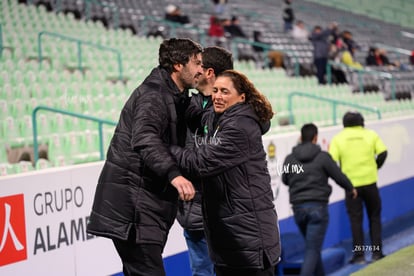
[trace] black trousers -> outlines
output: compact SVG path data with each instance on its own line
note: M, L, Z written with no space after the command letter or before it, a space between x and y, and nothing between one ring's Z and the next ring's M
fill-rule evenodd
M314 64L316 68L316 74L318 81L319 84L326 84L325 76L326 74L326 68L328 60L327 58L315 58L314 60Z
M374 254L382 255L382 235L381 212L382 205L377 184L372 184L356 188L359 196L355 199L352 199L351 195L346 195L346 206L350 221L353 238L354 256L363 256L365 251L370 251ZM364 204L367 212L369 223L369 230L371 241L371 246L364 246L363 219L363 212Z
M162 256L162 251L163 249L161 245L151 244L137 244L132 241L124 241L116 239L113 239L113 242L118 253L122 261L123 267L123 272L125 276L164 276L166 275L163 263Z

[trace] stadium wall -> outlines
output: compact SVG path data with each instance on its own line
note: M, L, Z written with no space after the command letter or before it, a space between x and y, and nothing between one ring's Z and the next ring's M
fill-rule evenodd
M119 274L123 269L110 240L88 235L85 230L93 199L96 183L103 163L99 162L67 167L55 168L0 178L0 275L104 275ZM388 148L389 154L388 159L379 173L379 184L383 203L382 222L386 223L406 213L414 210L414 203L411 196L414 192L414 172L411 167L411 158L414 154L414 145L411 138L414 134L414 116L404 118L383 120L373 123L367 123L367 127L376 130L383 139ZM292 211L290 207L287 187L281 183L280 177L281 165L285 157L296 143L299 136L299 132L279 135L266 136L263 142L268 152L269 169L272 175L272 186L275 196L275 205L279 215L281 232L297 231L292 216ZM330 222L324 246L331 246L351 237L348 220L344 205L344 191L333 183L333 191L330 201ZM181 228L176 222L172 228L163 254L167 275L190 275L188 256ZM330 139L342 128L334 127L320 129L319 140L322 149L328 149Z

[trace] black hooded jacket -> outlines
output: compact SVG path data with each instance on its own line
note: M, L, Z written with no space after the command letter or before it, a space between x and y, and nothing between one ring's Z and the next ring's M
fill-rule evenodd
M284 162L282 179L283 183L289 186L290 203L294 205L312 201L328 203L332 188L328 183L329 176L338 184L348 192L352 192L353 187L350 181L341 171L339 167L327 152L321 150L319 146L310 142L306 142L298 145L293 148L292 153L287 156Z
M169 145L179 145L184 146L185 138L185 129L184 112L188 101L185 97L186 93L181 93L166 70L156 67L139 87L133 92L122 110L119 121L107 153L107 158L99 178L87 232L95 235L126 240L133 234L137 243L154 243L164 246L167 239L168 232L175 219L177 209L178 195L177 190L169 183L174 177L181 175L174 159L169 150ZM183 132L179 128L184 128L184 135L177 135Z
M191 174L202 178L204 228L209 245L210 255L215 265L236 268L264 268L264 258L268 258L270 264L274 265L279 261L280 249L278 219L273 202L273 194L271 190L270 179L266 161L266 154L263 148L262 135L268 131L270 123L260 123L251 106L247 104L236 104L225 111L217 120L213 111L204 114L203 122L207 129L208 135L199 140L198 148L184 149L172 146L172 151L177 157L178 163L185 173Z

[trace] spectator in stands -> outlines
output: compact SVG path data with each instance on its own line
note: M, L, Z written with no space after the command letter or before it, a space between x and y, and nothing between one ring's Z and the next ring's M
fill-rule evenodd
M369 66L386 66L390 68L391 69L396 67L399 68L401 64L397 61L398 62L390 62L389 57L388 59L387 52L383 49L374 47L370 47L366 59L366 65Z
M296 40L305 42L309 40L309 33L305 26L304 22L300 20L297 20L295 24L292 31L292 37Z
M353 54L352 56L352 52L346 48L343 48L340 55L341 55L341 62L351 68L360 70L363 69L363 65L355 60Z
M159 64L130 96L121 112L120 119L109 147L106 160L99 178L89 222L87 228L89 234L111 238L122 261L124 275L165 275L162 256L168 233L176 217L178 202L178 198L187 201L194 197L195 191L191 182L182 176L173 157L168 149L169 145L185 145L186 133L185 112L189 103L188 90L196 86L202 72L201 46L189 39L171 38L162 42L159 48Z
M177 219L184 230L184 235L188 249L190 261L190 265L193 276L214 276L214 266L209 256L204 231L202 215L202 200L201 183L198 179L194 178L191 180L196 190L196 194L192 202L180 201L177 215ZM194 137L198 134L203 132L201 125L202 114L207 110L212 107L211 95L213 91L213 86L216 79L219 74L228 69L233 69L233 60L230 52L223 48L213 46L205 48L202 54L203 69L203 73L199 78L197 89L200 93L193 95L186 114L187 121L192 131L187 140L187 145L194 147L196 141Z
M319 84L326 84L325 76L326 74L326 69L330 48L330 43L329 38L335 26L336 25L332 23L328 28L324 30L319 25L315 26L309 38L313 45L313 52L314 64L316 68L316 73Z
M231 38L239 37L243 38L247 38L247 36L242 29L239 23L239 19L235 16L234 16L230 19L226 19L224 22L224 30L227 35Z
M274 50L269 50L271 49L271 45L270 44L263 41L262 37L262 33L259 31L254 31L253 34L254 42L258 42L261 44L259 45L253 45L252 47L254 51L255 52L259 55L258 59L255 59L256 62L265 60L267 58L268 62L266 65L266 63L262 66L265 67L284 68L284 57L283 52L278 51ZM263 56L263 53L267 53L267 56Z
M410 57L409 58L409 64L414 65L414 49L411 53Z
M343 43L342 44L349 52L354 58L355 52L355 51L360 49L359 45L356 43L351 32L347 30L346 30L342 32L341 37Z
M225 35L224 37L223 19L220 18L214 15L213 14L210 18L210 26L208 30L208 35L213 38L215 38L215 43L217 46L221 46L226 40Z
M214 37L219 38L224 37L224 31L223 24L223 20L216 16L212 15L210 18L210 24L208 32L208 34L210 37Z
M165 9L165 20L167 20L173 22L182 24L186 24L190 23L190 20L188 16L183 14L179 6L173 5L174 4L169 4Z
M291 5L292 0L285 0L284 2L283 13L284 31L286 33L290 32L293 28L293 24L295 19L295 17L293 9Z
M212 1L214 5L214 10L215 14L219 15L220 14L225 14L227 11L227 6L228 0L212 0Z
M328 153L324 151L317 145L318 133L317 126L312 123L302 125L300 142L285 159L283 166L286 170L282 175L282 180L289 188L289 195L293 210L295 221L299 229L305 240L305 253L300 275L325 275L321 254L323 244L329 220L328 205L329 199L332 189L328 182L328 178L330 177L356 199L357 193L349 179L343 174L338 166Z
M184 148L173 146L170 151L176 156L182 170L202 180L203 204L203 217L210 254L215 266L216 276L233 275L244 276L259 275L273 275L280 256L280 245L277 213L274 207L269 174L266 163L266 154L263 147L262 137L269 129L273 111L269 102L242 73L232 70L227 70L218 76L215 82L212 96L213 108L203 114L204 136L199 138L198 147Z
M378 175L377 171L383 166L387 156L387 149L383 142L375 131L364 128L364 117L358 112L347 112L343 118L343 124L344 128L341 132L334 136L330 143L329 152L334 160L338 162L343 172L351 181L354 187L357 189L358 197L354 198L346 194L346 207L350 221L353 239L353 256L350 263L365 263L365 249L363 225L363 210L365 204L369 222L369 231L371 240L372 262L384 257L382 249L381 203L378 187L377 188Z
M345 72L340 67L336 66L332 66L330 67L331 73L331 82L336 84L347 83L348 83ZM335 45L341 45L339 44L335 44L331 43L330 46L329 57L329 61L332 61L336 63L341 63L341 59L342 51Z

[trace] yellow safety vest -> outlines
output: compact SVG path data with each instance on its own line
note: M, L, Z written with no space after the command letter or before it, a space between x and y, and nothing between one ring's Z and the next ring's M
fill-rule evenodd
M350 180L355 187L358 187L371 184L377 182L378 176L377 171L376 156L381 153L388 150L376 132L365 128L361 126L356 126L354 127L346 127L332 139L329 148L329 152L334 160L339 163L343 172Z

